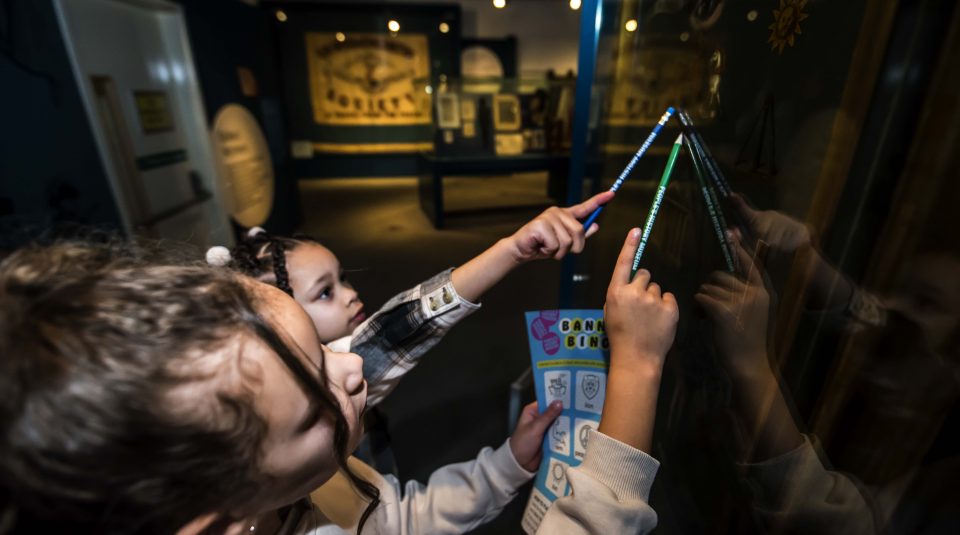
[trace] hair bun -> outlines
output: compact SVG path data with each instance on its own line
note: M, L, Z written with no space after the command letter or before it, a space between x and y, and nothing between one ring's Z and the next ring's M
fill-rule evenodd
M262 233L266 233L265 229L259 226L255 226L255 227L250 228L247 233L247 237L249 238L253 238Z
M213 246L207 250L205 257L208 264L215 267L223 267L229 264L231 260L231 253L225 246Z

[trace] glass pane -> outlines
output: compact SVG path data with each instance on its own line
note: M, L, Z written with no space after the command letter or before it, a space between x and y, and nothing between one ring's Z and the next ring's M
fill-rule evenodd
M676 294L682 317L661 386L654 455L663 463L651 496L663 533L804 532L933 531L958 526L957 489L945 483L960 474L957 401L960 395L960 248L957 221L956 143L960 113L957 103L957 10L952 2L637 0L604 3L591 106L585 192L609 189L669 105L688 112L702 143L681 149L640 265L665 289ZM574 307L600 306L615 259L629 228L644 225L681 123L673 116L599 220L602 228L576 266ZM723 227L738 229L725 254ZM724 194L723 179L734 194Z

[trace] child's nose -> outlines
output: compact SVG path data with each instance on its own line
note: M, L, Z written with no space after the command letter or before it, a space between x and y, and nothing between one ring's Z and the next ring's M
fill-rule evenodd
M358 293L351 287L344 287L344 294L346 298L348 306L358 300Z

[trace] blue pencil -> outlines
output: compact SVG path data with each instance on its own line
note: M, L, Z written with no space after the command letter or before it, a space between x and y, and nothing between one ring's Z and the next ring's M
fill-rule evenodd
M674 107L668 107L667 109L639 149L627 164L617 179L608 191L617 192L621 186L632 171L639 159L643 156L675 111ZM604 206L599 206L585 221L583 226L584 230L588 230L603 210Z

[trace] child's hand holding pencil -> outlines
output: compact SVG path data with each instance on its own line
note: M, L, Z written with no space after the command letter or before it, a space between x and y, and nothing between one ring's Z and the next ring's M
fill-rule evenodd
M513 253L514 260L519 264L534 260L552 258L559 260L571 252L575 254L583 251L586 239L596 233L599 227L595 222L586 231L580 221L587 217L597 208L610 201L615 196L613 192L607 191L596 195L581 203L566 208L554 207L549 208L510 236L504 239Z

